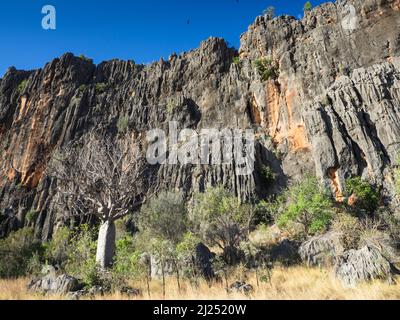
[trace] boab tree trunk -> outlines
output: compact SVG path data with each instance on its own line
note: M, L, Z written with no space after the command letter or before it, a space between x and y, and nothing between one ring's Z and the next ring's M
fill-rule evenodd
M116 229L114 221L110 220L102 223L99 231L97 247L96 261L99 267L103 269L106 269L112 266L113 260L115 255L116 247L115 243L116 233Z

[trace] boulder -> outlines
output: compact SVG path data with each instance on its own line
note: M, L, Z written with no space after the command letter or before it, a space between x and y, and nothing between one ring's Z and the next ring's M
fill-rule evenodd
M392 264L396 264L400 263L400 254L399 250L398 245L388 234L384 233L378 233L362 240L362 246L374 247L379 250L382 255Z
M247 295L252 293L254 290L253 286L242 281L237 281L235 282L229 286L229 292L232 293L243 293Z
M88 291L86 290L78 290L80 291L70 292L66 295L66 297L67 299L73 301L77 301L88 296Z
M53 273L49 273L49 274L44 276L44 277L32 280L28 285L28 290L34 292L45 294L59 295L63 295L76 291L80 290L82 287L77 279L68 275L64 274L58 276Z
M130 287L123 287L122 289L121 287L120 293L129 297L135 297L141 295L141 291L138 289Z
M195 254L193 258L197 273L201 276L208 280L210 280L215 277L215 276L212 265L212 260L214 259L215 255L215 254L210 251L209 248L202 243L200 243L196 246L195 250Z
M295 242L291 241L287 239L284 239L283 241L276 245L272 247L270 254L271 254L271 259L273 262L277 262L283 264L281 265L287 266L295 264L299 262L300 258L298 252L298 247Z
M344 249L340 241L341 235L340 233L331 231L322 235L316 236L311 238L303 243L298 250L301 260L309 266L333 266L335 262L336 257L344 252Z
M344 286L349 287L354 287L359 283L377 279L386 280L391 283L393 282L393 275L396 270L387 259L383 257L379 250L376 248L366 246L358 250L350 250L338 257L335 267L335 274L338 279L340 279Z

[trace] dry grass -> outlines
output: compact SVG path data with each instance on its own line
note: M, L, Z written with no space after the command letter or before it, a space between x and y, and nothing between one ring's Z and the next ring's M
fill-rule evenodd
M193 287L187 282L183 283L179 293L176 282L173 278L167 279L166 299L171 300L225 300L249 299L264 300L400 300L400 284L392 285L378 281L371 283L362 285L355 289L351 289L343 288L339 282L333 277L330 271L300 267L286 268L278 268L273 271L271 283L262 284L257 288L255 275L249 275L247 282L254 286L255 292L250 296L246 296L242 294L226 294L224 283L215 283L210 288L206 282L201 282L198 288ZM25 290L28 279L20 279L16 280L0 280L0 299L26 300L39 299L59 299L59 297L46 297L39 295L33 295ZM157 281L152 281L151 286L151 299L163 299L161 282ZM97 300L125 300L129 298L118 293L114 294L95 298ZM136 298L140 300L149 299L146 289L145 283L137 282L131 285L140 288L143 292L143 296Z
M27 284L30 281L27 279L18 279L14 280L0 280L0 300L59 300L62 298L53 296L51 297L47 297L43 295L37 294L32 294L26 290Z

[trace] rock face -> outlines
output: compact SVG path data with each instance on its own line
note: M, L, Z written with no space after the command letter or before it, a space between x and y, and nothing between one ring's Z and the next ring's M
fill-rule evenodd
M379 279L391 282L393 281L393 266L381 255L380 251L375 248L368 247L366 246L359 250L351 250L345 253L339 258L335 267L335 273L345 286L354 287L361 282Z
M301 260L309 266L333 266L335 262L336 257L342 254L344 250L340 240L341 235L336 232L328 232L328 233L318 236L313 237L302 244L299 249L299 253Z
M399 150L400 124L400 29L400 0L350 0L324 4L312 10L301 20L286 16L271 19L259 16L242 37L239 52L227 46L225 40L213 38L203 42L198 49L144 66L128 61L114 60L95 65L89 60L75 57L69 53L49 63L42 69L26 72L10 68L0 82L0 236L27 225L35 227L37 237L48 240L59 223L64 223L63 212L54 201L56 182L46 170L52 157L70 142L79 139L90 130L101 129L113 133L116 139L135 139L145 144L146 130L157 128L167 131L170 121L177 121L179 129L226 128L255 128L257 138L255 171L249 176L238 176L234 165L165 165L149 166L155 184L146 187L143 193L166 189L182 190L187 198L209 186L221 184L244 199L264 196L280 189L290 179L300 179L305 172L314 171L338 198L342 197L344 180L351 175L362 175L381 188L385 200L390 203L394 193L392 166ZM261 57L268 57L277 65L276 77L263 81L253 62ZM263 166L270 166L278 177L274 183L267 183L261 173ZM129 119L128 129L118 131L119 119ZM349 5L354 7L355 17L348 17ZM26 219L27 212L35 212L33 221ZM234 63L233 57L240 54L240 63Z

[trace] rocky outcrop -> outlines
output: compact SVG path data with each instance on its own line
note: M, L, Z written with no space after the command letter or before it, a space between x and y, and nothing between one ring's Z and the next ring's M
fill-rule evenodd
M36 279L32 280L28 285L28 290L34 292L43 294L56 295L66 295L71 292L74 292L79 290L83 287L76 278L64 274L60 275L56 275L55 273L49 273L43 277Z
M341 243L341 234L336 232L331 231L325 234L313 237L302 244L301 245L298 251L302 261L309 266L316 266L320 267L325 266L333 266L336 260L336 257L344 253L344 249Z
M11 231L29 224L35 227L37 237L47 241L59 223L65 223L64 208L59 208L54 200L56 182L47 172L48 162L71 141L78 140L90 130L107 131L117 139L134 139L144 144L145 131L156 127L167 131L170 121L177 121L179 128L228 128L255 128L257 139L255 172L247 176L237 176L234 165L165 165L149 166L151 185L145 187L144 193L165 189L182 190L187 198L211 185L221 184L244 199L261 197L279 190L290 179L299 179L306 172L315 172L340 200L343 194L344 179L358 173L378 185L387 203L393 202L394 189L392 168L399 150L399 128L400 30L394 27L400 25L400 5L398 0L342 0L335 3L327 3L308 12L302 20L284 16L271 19L259 16L242 37L239 52L227 46L225 40L213 38L203 42L198 49L147 65L137 65L132 61L114 60L95 65L90 60L67 54L49 63L42 69L26 72L10 68L0 81L0 145L2 149L0 165L0 235L4 236ZM276 67L276 77L263 81L253 62L262 57L269 57ZM277 177L274 183L266 182L260 171L263 166L271 166ZM355 11L354 24L348 29L348 5L353 5ZM128 119L127 130L118 130L119 119ZM27 212L36 212L34 221L26 221ZM240 55L239 63L233 62L235 55Z
M350 250L339 257L335 267L335 273L345 286L354 287L361 282L369 281L378 279L393 282L394 268L381 254L380 251L375 248L365 246L359 250Z

